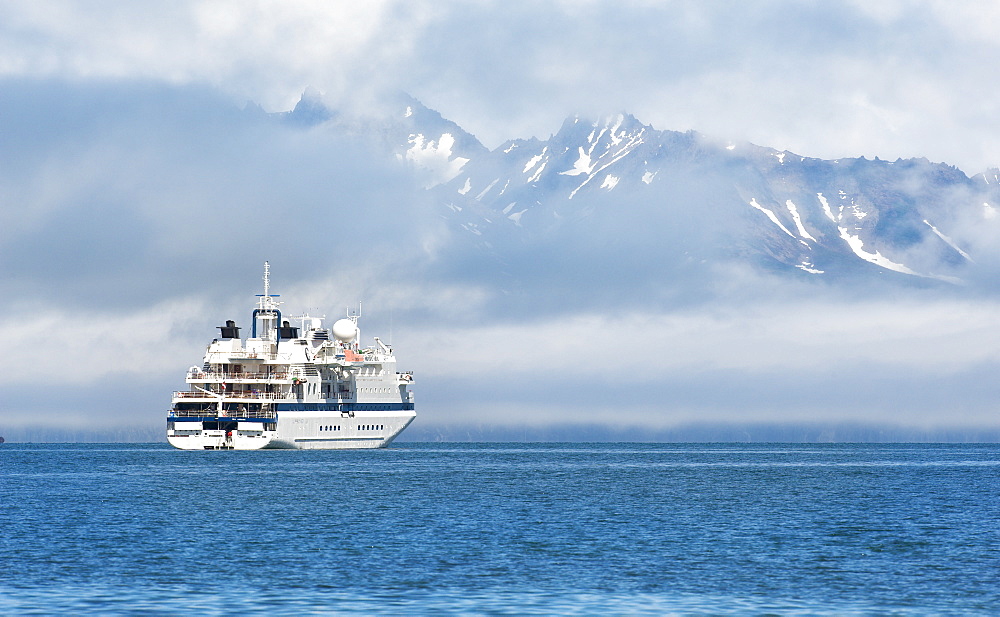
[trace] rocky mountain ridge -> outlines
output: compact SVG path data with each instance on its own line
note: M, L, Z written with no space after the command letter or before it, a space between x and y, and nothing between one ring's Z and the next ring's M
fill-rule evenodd
M970 177L954 167L921 159L889 161L863 158L824 160L752 144L719 141L694 132L659 131L624 113L594 121L572 116L548 139L513 139L490 151L461 127L408 97L397 105L395 116L352 128L378 137L383 147L415 170L424 189L431 192L464 245L491 253L502 261L517 260L512 254L562 246L570 253L599 254L606 247L628 243L630 259L665 261L737 259L798 276L827 277L890 276L960 284L977 261L976 251L998 233L993 222L1000 199L1000 171L995 169ZM330 123L306 97L289 117L306 116Z

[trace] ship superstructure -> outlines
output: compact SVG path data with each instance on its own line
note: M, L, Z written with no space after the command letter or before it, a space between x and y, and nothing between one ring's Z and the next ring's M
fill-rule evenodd
M251 314L250 336L244 340L234 320L219 327L220 336L209 344L201 366L191 366L186 375L187 390L174 392L167 420L167 442L180 449L218 449L307 448L320 449L385 447L414 419L413 374L396 370L396 360L391 348L375 336L374 345L361 348L358 312L338 320L328 329L323 326L323 318L304 315L295 318L302 325L294 326L282 318L277 295L270 294L269 263L264 264L264 290Z

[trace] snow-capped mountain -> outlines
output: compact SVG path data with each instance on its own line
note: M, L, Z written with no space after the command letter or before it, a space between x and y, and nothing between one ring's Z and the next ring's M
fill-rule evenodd
M604 256L611 259L648 262L690 261L699 263L735 258L806 277L832 277L871 274L931 281L961 282L976 259L978 246L996 234L993 217L1000 200L1000 170L969 177L954 167L921 159L889 161L861 159L822 160L751 144L719 141L696 133L657 130L624 113L598 121L570 117L549 139L513 139L490 151L462 128L408 97L396 104L393 118L357 128L375 135L397 159L410 163L452 224L461 245L478 247L503 262L520 261L518 254L540 251L577 257L583 266ZM324 120L314 100L289 114Z

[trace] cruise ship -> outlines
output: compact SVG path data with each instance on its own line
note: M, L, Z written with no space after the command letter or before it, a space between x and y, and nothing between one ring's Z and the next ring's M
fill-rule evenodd
M251 313L250 336L244 340L234 320L219 327L220 335L208 345L202 365L189 368L186 376L187 390L174 392L167 420L167 440L173 447L189 450L321 449L372 448L386 447L415 419L412 372L398 372L392 348L375 336L373 346L360 347L359 312L335 321L329 329L324 327L322 318L305 315L292 318L301 324L297 327L282 319L277 295L270 294L270 271L268 262L264 264L263 291Z

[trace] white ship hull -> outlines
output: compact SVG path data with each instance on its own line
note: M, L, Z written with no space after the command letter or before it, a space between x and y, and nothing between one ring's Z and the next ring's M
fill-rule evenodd
M401 411L396 413L347 417L305 412L286 412L278 414L276 430L237 429L232 431L200 428L201 422L174 423L175 429L168 429L167 442L176 448L188 450L248 450L271 449L369 449L386 447L404 430L415 417L415 411Z

